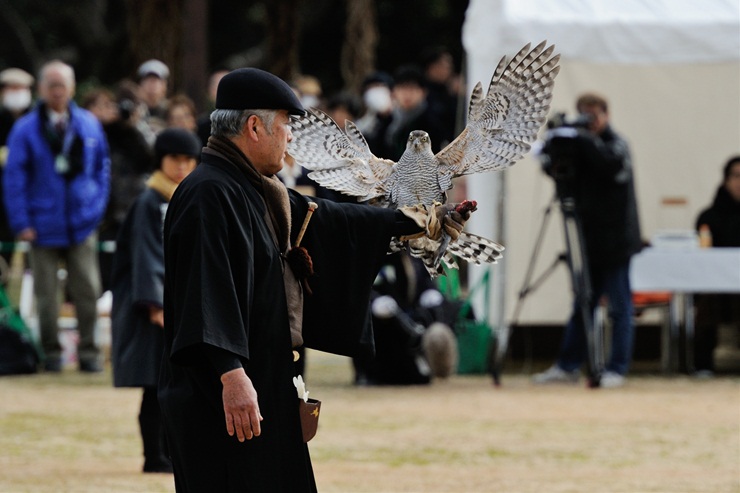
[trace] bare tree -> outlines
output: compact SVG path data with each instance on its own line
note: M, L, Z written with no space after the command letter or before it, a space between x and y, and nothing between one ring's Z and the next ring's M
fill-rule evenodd
M267 14L267 41L266 60L267 70L287 81L294 79L298 72L299 66L298 55L299 15L301 0L266 0Z
M36 43L32 31L23 18L9 1L5 0L0 0L0 25L4 33L4 39L3 43L16 45L17 49L24 52L31 64L22 67L34 73L40 66L43 61L43 56Z
M208 0L185 0L183 21L184 25L182 41L182 57L179 74L182 88L193 100L199 111L205 107L207 87L208 67Z
M359 93L363 79L375 69L375 52L378 41L375 0L346 0L347 8L347 17L345 38L341 55L341 72L345 87L353 92Z
M127 21L132 58L137 65L150 58L156 58L168 65L173 76L170 82L176 87L178 83L177 75L180 71L179 59L183 29L182 17L183 13L183 0L126 0L128 10Z

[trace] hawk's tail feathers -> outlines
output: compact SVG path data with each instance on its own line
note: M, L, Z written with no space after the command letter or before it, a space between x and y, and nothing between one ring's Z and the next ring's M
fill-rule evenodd
M488 263L496 263L502 256L503 246L493 241L471 233L462 232L456 241L450 243L447 249L447 253L454 255L463 260L477 264Z

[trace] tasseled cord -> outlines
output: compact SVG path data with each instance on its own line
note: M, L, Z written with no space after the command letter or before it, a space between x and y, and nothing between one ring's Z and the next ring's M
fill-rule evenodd
M294 274L301 284L304 290L309 295L313 294L308 284L307 279L314 274L312 259L306 249L300 246L301 242L313 213L319 206L313 202L309 202L306 216L296 239L295 246L288 251L286 258L288 263Z

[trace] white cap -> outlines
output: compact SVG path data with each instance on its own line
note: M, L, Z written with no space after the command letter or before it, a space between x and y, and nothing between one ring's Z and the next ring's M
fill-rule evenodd
M9 85L16 85L30 87L34 84L34 77L24 70L17 68L9 68L0 72L0 86Z
M153 75L162 79L168 79L170 74L169 68L162 61L155 59L150 59L140 65L137 71L137 74L140 80L141 79L149 75Z

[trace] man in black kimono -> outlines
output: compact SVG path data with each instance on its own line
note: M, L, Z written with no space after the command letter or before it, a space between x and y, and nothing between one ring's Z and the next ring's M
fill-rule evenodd
M303 443L294 375L293 348L301 345L348 356L373 350L368 305L372 282L384 257L391 237L424 233L434 237L441 224L447 232L460 231L466 219L451 210L455 204L439 207L425 219L412 219L398 211L357 204L342 204L313 199L319 205L300 245L310 251L316 276L309 278L312 294L303 299L301 285L284 260L308 211L307 198L285 188L275 175L281 169L290 135L290 115L305 111L287 84L271 74L252 68L236 70L221 78L212 119L212 134L195 171L180 184L170 203L165 222L165 352L160 380L159 397L171 452L177 492L316 492L307 445ZM418 226L426 221L436 228Z

